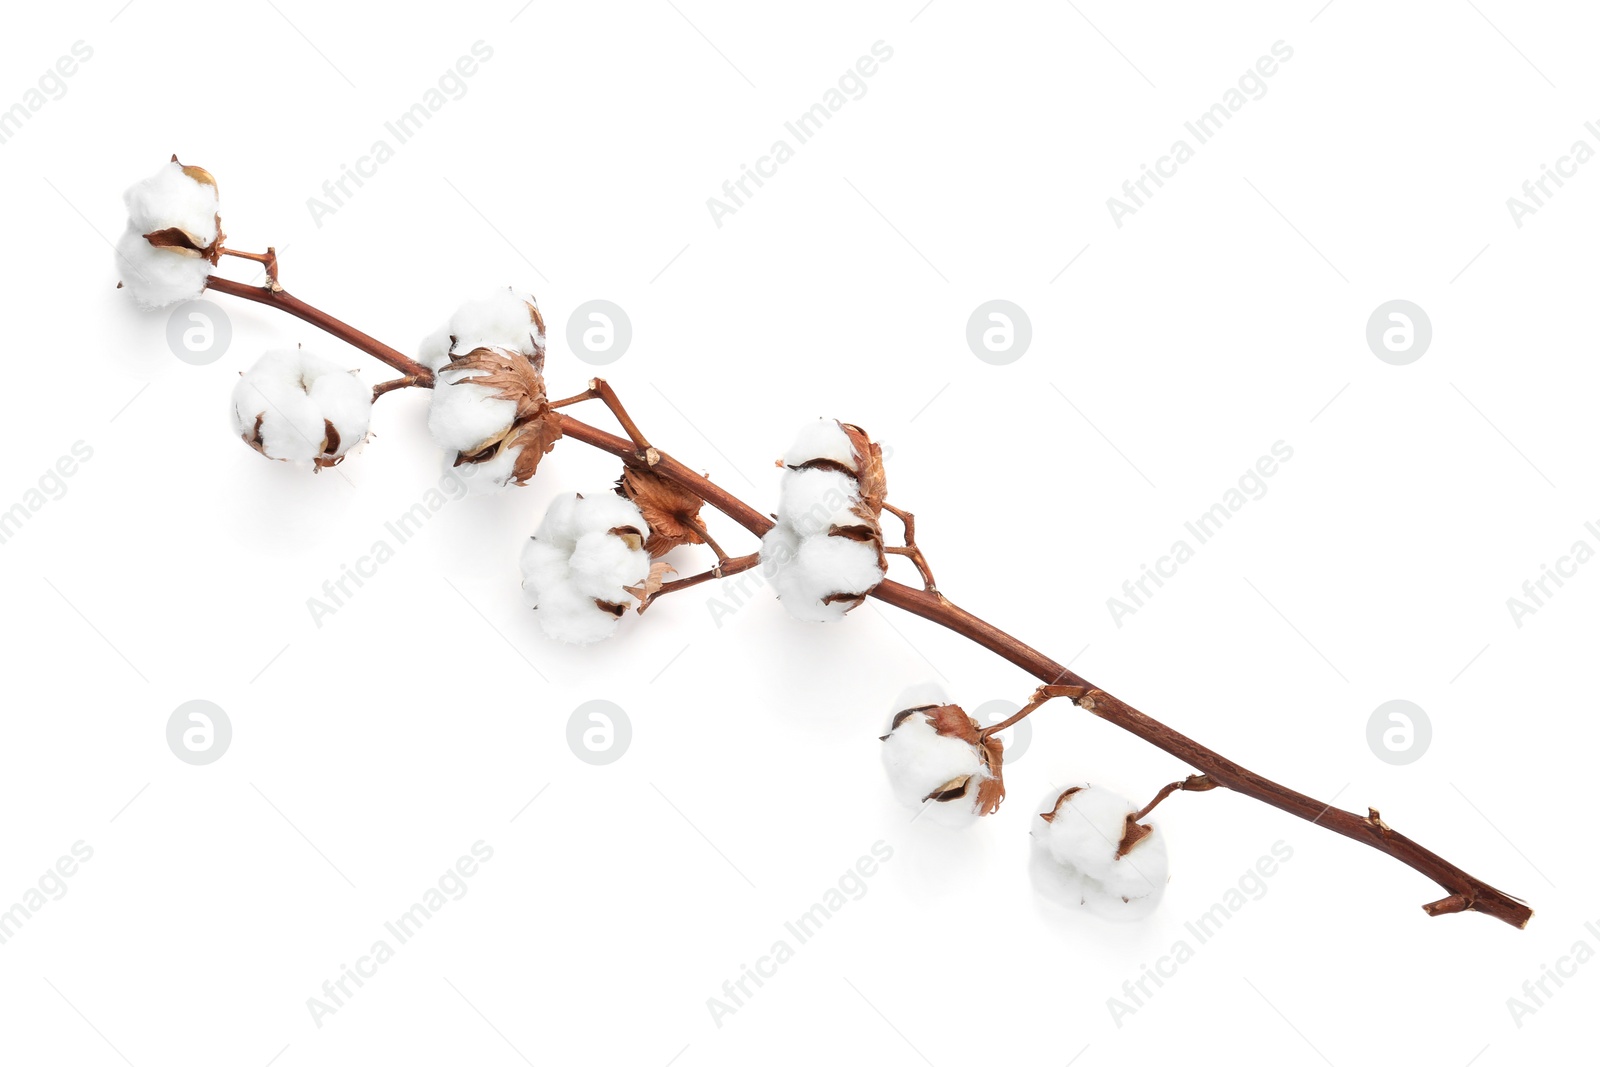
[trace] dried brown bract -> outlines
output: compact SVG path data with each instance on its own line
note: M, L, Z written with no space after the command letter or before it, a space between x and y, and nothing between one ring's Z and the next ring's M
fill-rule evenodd
M650 536L645 546L652 558L658 558L677 546L703 544L705 537L699 514L704 501L691 491L647 469L630 467L625 469L617 484L616 492L637 505L649 526Z
M938 782L922 777L923 785L916 787L914 797L924 802L949 803L966 800L974 814L981 816L994 813L1004 799L1003 768L1003 744L998 737L984 737L977 722L957 704L915 706L898 712L892 721L890 732L879 739L889 743L914 717L930 726L935 735L971 746L976 761L961 757L969 770ZM925 772L920 767L925 761L911 749L919 743L907 738L907 759L894 761L896 770L911 781Z
M479 348L451 362L449 370L467 372L453 384L437 388L477 386L490 391L496 399L508 400L515 404L515 414L506 429L473 447L459 451L455 465L488 462L507 450L520 449L513 464L511 480L522 486L534 475L540 461L562 436L560 421L549 406L543 378L532 359L499 349Z

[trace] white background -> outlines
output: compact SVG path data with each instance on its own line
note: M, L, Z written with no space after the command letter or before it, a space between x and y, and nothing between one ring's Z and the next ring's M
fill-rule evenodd
M80 39L94 55L0 150L9 253L0 268L10 352L0 510L20 501L78 440L94 454L0 551L7 632L0 907L16 903L80 839L94 855L0 952L0 1059L25 1064L673 1063L1104 1064L1198 1055L1208 1062L1509 1064L1585 1058L1600 965L1584 967L1518 1028L1506 1000L1592 933L1593 645L1600 565L1584 568L1518 628L1505 603L1600 520L1593 477L1593 246L1600 164L1589 165L1518 228L1505 203L1600 118L1592 14L1579 5L1417 4L930 4L462 3L370 13L300 0L244 5L112 1L16 11L0 46L7 108ZM892 806L874 739L901 686L939 676L959 701L1024 700L1034 681L957 637L874 603L829 629L792 623L766 591L717 626L706 586L665 601L599 648L551 645L519 599L516 551L554 493L606 488L615 464L568 440L525 491L448 505L320 629L305 606L440 477L421 394L385 397L363 453L317 476L266 462L231 437L224 412L235 375L267 347L303 342L376 376L383 369L294 320L223 297L233 348L207 367L174 358L163 313L139 314L114 287L122 189L174 153L216 173L230 245L280 248L289 290L406 350L467 297L507 284L536 291L551 323L550 393L575 393L591 373L564 340L571 309L598 297L626 308L635 340L606 372L653 441L768 511L777 496L772 462L800 421L826 413L859 422L891 446L891 499L913 510L942 587L956 600L1195 738L1282 782L1388 822L1538 910L1524 933L1477 915L1425 918L1435 885L1378 853L1225 791L1173 797L1161 809L1174 867L1164 906L1142 925L1118 926L1042 908L1027 879L1027 825L1053 783L1084 776L1141 798L1188 768L1066 705L1042 711L999 815L955 837ZM1294 457L1142 610L1115 626L1105 603L1280 440ZM1105 204L1281 39L1294 57L1140 212L1115 226ZM738 1012L715 1025L706 1004L881 839L894 858ZM481 839L494 858L320 1028L306 1003ZM720 229L705 205L881 39L894 57ZM494 56L320 228L306 206L481 39ZM1120 1027L1107 1006L1280 840L1294 857ZM632 747L609 767L582 764L565 744L567 716L588 699L614 700L632 719ZM998 297L1027 309L1033 345L1008 367L980 363L964 341L972 309ZM197 697L225 708L235 735L223 759L193 768L167 750L168 715ZM1400 297L1426 309L1435 338L1411 366L1381 363L1363 336L1374 307ZM1435 735L1424 758L1396 768L1367 749L1367 717L1395 697L1425 708Z

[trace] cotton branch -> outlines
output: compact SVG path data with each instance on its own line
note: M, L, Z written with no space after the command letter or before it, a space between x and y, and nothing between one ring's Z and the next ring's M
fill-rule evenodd
M956 606L940 594L914 588L886 579L869 595L942 626L986 648L1045 682L1057 696L1070 696L1082 708L1180 759L1215 783L1377 849L1424 874L1450 893L1446 900L1424 906L1430 915L1475 910L1522 929L1534 914L1527 904L1485 883L1388 827L1323 803L1259 775L1205 747L1098 688L1065 667L989 623ZM771 528L772 521L731 494L663 453L656 472L679 481L757 536ZM632 449L627 442L574 420L563 423L564 433L629 461Z
M1151 805L1177 789L1225 787L1374 848L1422 873L1447 891L1446 897L1422 906L1429 916L1476 910L1522 929L1532 916L1531 907L1471 875L1394 830L1371 809L1366 817L1334 807L1267 779L1205 747L1120 700L1007 633L956 606L934 589L931 574L922 570L926 588L919 590L885 578L869 595L937 624L986 648L1045 683L1027 709L987 732L995 732L1052 699L1067 696L1079 707L1174 756L1200 773L1165 789ZM773 526L772 520L722 487L646 443L607 387L592 384L590 392L607 403L632 439L622 439L558 411L554 413L564 436L610 453L630 467L647 469L689 491L760 538ZM432 384L432 373L406 356L279 289L254 287L213 276L207 285L214 290L272 306L305 320L426 385ZM752 566L760 558L754 555L721 564L710 572L663 585L658 593L690 585ZM912 541L909 517L905 515L908 547ZM1202 780L1209 785L1185 785Z

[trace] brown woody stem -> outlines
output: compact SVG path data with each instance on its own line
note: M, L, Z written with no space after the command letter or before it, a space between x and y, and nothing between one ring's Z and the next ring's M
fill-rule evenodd
M381 396L389 392L406 388L422 386L431 386L431 381L425 382L413 375L408 375L389 380L379 383L373 387L372 398L374 402Z
M756 535L760 536L773 526L773 521L739 498L663 452L653 449L656 461L652 464L639 455L632 443L567 415L556 413L563 434L616 456L629 466L647 469L692 491L707 503Z
M1144 807L1130 815L1129 819L1136 822L1145 818L1167 797L1177 791L1206 791L1217 787L1217 783L1203 775L1191 775L1182 780L1171 783L1163 787Z
M601 399L636 446L639 452L647 457L654 451L622 404L612 387L603 379L597 378L590 381L590 389Z
M725 566L731 560L726 553L712 537L702 521L696 516L684 516L684 523L700 537L703 543L712 549L718 560L718 568L713 568L713 572Z
M1086 710L1174 756L1218 784L1372 847L1415 869L1467 903L1428 913L1474 910L1522 928L1534 914L1527 904L1485 883L1385 825L1323 803L1252 772L1093 686L1079 675L989 623L956 606L940 594L885 579L869 595L942 626L978 644L1041 679L1056 696L1070 696ZM759 537L771 528L772 521L719 486L664 454L654 471L683 485ZM563 416L563 433L618 456L635 464L630 443Z
M274 307L309 323L383 362L401 373L415 378L419 386L432 387L433 373L426 367L381 342L279 289L254 286L213 275L207 279L206 287L215 291Z
M930 592L937 592L936 583L929 564L915 540L915 518L913 514L885 502L882 508L898 518L901 522L904 530L904 547L890 547L885 549L886 554L900 555L908 557L916 567L924 582L925 589Z
M1530 906L1484 882L1389 827L1373 809L1364 817L1323 803L1261 776L1205 747L1102 690L1044 654L959 607L931 588L920 590L886 579L871 591L872 597L947 628L987 649L1046 683L1035 695L1070 696L1078 706L1162 750L1201 772L1199 777L1367 845L1413 868L1447 890L1447 897L1422 906L1429 916L1475 910L1522 929L1533 916ZM644 445L631 421L623 426L636 439L628 441L558 412L563 435L615 455L627 465L646 468L682 486L759 537L771 528L773 521L725 489L666 454ZM283 292L250 286L213 276L209 288L279 308L320 328L407 374L431 383L431 372L388 346ZM663 585L680 589L715 576L709 572ZM726 564L718 569L725 575L732 572Z
M749 570L760 564L760 553L756 552L748 555L726 559L711 569L688 577L667 582L649 596L641 607L641 611L662 596L698 585L710 580L723 578Z
M219 255L224 255L256 262L263 265L268 281L267 289L282 290L279 284L277 255L274 247L269 246L264 253L252 253L220 246L216 250Z
M591 380L588 389L581 393L549 404L550 409L555 410L593 399L600 399L612 413L624 431L634 443L638 453L649 465L651 457L655 452L622 404L618 396L605 380L596 378Z
M1071 687L1044 685L1036 689L1028 704L1003 721L980 730L980 740L1006 729L1027 717L1048 701L1063 696L1073 696L1078 692Z

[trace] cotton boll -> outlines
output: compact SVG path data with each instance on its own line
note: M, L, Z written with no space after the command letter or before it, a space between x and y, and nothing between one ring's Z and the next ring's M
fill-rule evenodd
M503 448L491 458L478 463L465 463L454 466L454 452L446 456L446 469L451 469L465 486L468 494L477 497L494 495L514 486L515 464L522 450L520 446Z
M371 394L356 374L306 350L293 349L268 352L237 382L233 395L232 413L235 432L271 459L313 461L329 466L365 440L370 422Z
M975 806L975 798L976 784L969 786L968 794L956 800L947 802L930 801L921 806L921 813L912 817L916 822L924 822L941 827L947 830L966 830L977 824L981 816Z
M200 296L216 259L215 247L219 240L216 184L205 171L173 162L162 166L155 174L129 188L123 196L129 213L128 227L116 246L119 279L139 306L151 310ZM146 235L156 235L155 244Z
M838 463L852 471L858 470L854 447L837 420L820 418L803 427L783 457L783 464L787 467L795 467L820 459Z
M784 608L793 617L804 622L819 622L834 621L842 617L847 607L842 603L824 604L811 596L805 573L796 563L801 539L786 523L778 522L763 536L760 549L763 575L773 586Z
M569 555L574 547L577 539L589 530L585 517L591 506L582 494L572 493L559 496L551 503L539 528L538 535L541 539L548 538L562 545Z
M1143 896L1124 897L1108 891L1090 880L1086 885L1084 905L1088 910L1102 918L1114 921L1137 921L1148 917L1156 911L1164 893L1164 886Z
M802 539L795 562L810 597L821 600L835 594L857 595L867 592L882 580L884 573L879 566L877 551L873 545L837 536L819 536Z
M837 471L824 469L785 470L782 480L778 513L781 520L787 523L801 536L825 534L835 525L848 526L861 524L862 519L850 510L859 501L855 478Z
M620 624L620 615L597 605L594 599L581 594L569 583L554 585L542 594L535 613L543 632L550 638L578 645L591 644L612 636Z
M164 164L155 174L126 189L124 199L129 213L130 227L141 235L168 229L180 229L200 248L208 247L218 239L217 221L218 197L215 182L198 180L196 176L205 174L197 168L186 168L176 162Z
M824 622L837 621L847 612L849 605L841 601L824 603L814 595L808 573L797 563L800 540L786 525L779 523L763 537L762 546L763 573L773 585L781 604L792 617L802 622Z
M417 360L436 373L428 428L437 443L460 458L471 459L462 467L472 493L493 493L513 485L526 484L553 438L543 381L543 327L531 298L503 290L487 299L465 303L445 324L423 338L418 348ZM537 454L527 450L529 440L545 445ZM488 378L493 384L477 384L476 378Z
M302 359L302 378L310 382L310 397L319 407L325 420L331 423L339 437L338 447L331 450L331 455L344 456L365 441L369 430L372 405L372 393L356 374L320 357L313 356L303 350L297 350Z
M453 359L435 375L429 418L430 435L451 454L457 464L492 464L480 487L523 485L535 474L542 458L562 435L560 420L548 405L543 378L528 359L507 350L480 348L466 356Z
M820 419L804 426L785 456L777 525L763 538L762 560L785 609L801 621L834 621L851 611L885 577L881 534L876 517L884 485L877 447L867 444L859 459L853 440L866 438L855 426L848 431L835 420ZM861 538L830 532L834 527L849 528ZM867 481L871 502L862 499L862 483L856 475ZM802 466L822 461L821 467Z
M435 441L443 448L460 453L473 453L510 431L516 415L516 403L497 397L493 390L471 383L477 373L447 369L437 376L429 409L428 428Z
M324 420L307 392L298 383L264 375L247 375L236 384L233 399L234 431L269 458L296 461L310 461L321 455L325 442Z
M1133 921L1147 917L1157 909L1164 891L1165 871L1154 886L1142 883L1142 891L1125 895L1075 869L1058 863L1044 842L1035 836L1032 842L1029 868L1030 878L1036 891L1045 898L1069 910L1083 910L1102 918L1114 921Z
M801 539L786 523L778 522L763 536L761 548L763 574L773 586L785 610L795 619L805 622L827 622L841 619L850 605L843 602L823 603L813 593L809 573L797 563Z
M521 355L533 361L536 367L542 368L546 341L543 323L534 297L502 288L483 299L469 301L460 306L444 324L424 338L419 347L417 360L436 372L454 358L463 357L480 348L491 348Z
M1060 867L1068 879L1077 878L1079 899L1060 901L1071 906L1078 906L1101 918L1113 921L1136 921L1152 915L1159 905L1165 891L1165 871L1155 886L1142 882L1140 891L1125 893L1109 888L1106 884ZM1046 876L1042 886L1040 876L1035 875L1035 886L1048 894L1053 887Z
M578 494L565 494L552 501L535 535L538 539L549 541L561 546L568 556L571 552L580 533L579 524L579 509L585 499Z
M642 537L648 537L649 529L639 508L634 502L614 493L598 493L584 496L573 505L572 513L575 531L579 533L603 532L618 528L630 528L639 532Z
M453 341L448 322L425 337L418 346L417 361L436 372L449 363Z
M177 249L152 246L143 236L141 231L131 225L116 244L116 264L121 282L139 307L150 311L202 296L213 266L207 259Z
M1126 816L1135 810L1125 799L1105 789L1087 785L1081 785L1056 807L1053 818L1046 823L1042 836L1058 862L1073 866L1092 878L1100 879L1110 875L1116 860L1116 852L1124 834Z
M536 303L531 296L521 295L508 288L498 290L485 299L465 302L450 319L449 331L455 338L454 352L459 356L481 347L509 349L541 362L545 346L545 337L542 322L536 318Z
M525 597L531 607L539 607L541 591L568 583L570 575L568 564L570 550L553 541L534 537L524 543L519 563L523 576L523 589Z
M884 723L884 733L893 727L893 717L903 710L922 707L945 705L948 701L945 690L939 683L932 681L925 681L908 686L901 691L891 706L890 719Z
M1167 850L1159 826L1131 846L1125 854L1118 855L1128 815L1136 810L1130 802L1100 787L1082 786L1065 799L1053 791L1041 806L1054 817L1048 820L1041 818L1031 826L1032 856L1029 869L1038 892L1069 907L1082 907L1107 919L1139 919L1153 912L1164 893L1168 875Z
M779 573L788 568L794 563L798 552L800 538L790 526L780 521L770 528L762 538L760 551L764 577L775 581Z
M979 817L976 808L977 783L990 776L975 745L958 738L939 734L927 712L914 711L907 715L883 737L881 754L895 798L906 807L921 808L926 804L939 821L963 825ZM964 795L948 801L931 800L927 798L962 779L970 779Z
M1087 907L1089 894L1102 895L1098 887L1091 889L1086 878L1074 868L1065 866L1056 861L1045 842L1036 834L1031 837L1029 871L1031 880L1037 892L1054 903L1073 909Z
M883 578L875 546L843 537L826 535L802 537L781 520L762 538L762 558L766 574L773 583L782 604L795 619L810 622L837 621L854 606L850 599L874 588ZM842 595L828 603L828 597Z
M642 583L650 572L650 556L642 547L649 530L636 504L612 493L587 496L565 495L553 501L534 536L524 545L520 561L525 599L534 608L546 636L582 645L608 637L616 631L624 606L634 599L626 587ZM639 531L637 535L615 533L620 527Z
M650 561L648 554L627 544L620 536L607 532L590 532L582 535L575 544L569 563L574 587L585 595L611 603L626 602L630 596L625 587L640 585L649 574Z
M803 572L792 567L779 573L775 588L781 604L792 618L802 622L834 622L843 618L853 605L845 601L839 600L824 602L810 594L810 586Z
M1097 879L1113 898L1142 898L1162 892L1169 874L1167 849L1161 827L1152 824L1152 832L1134 844L1127 852L1111 864L1108 872Z

